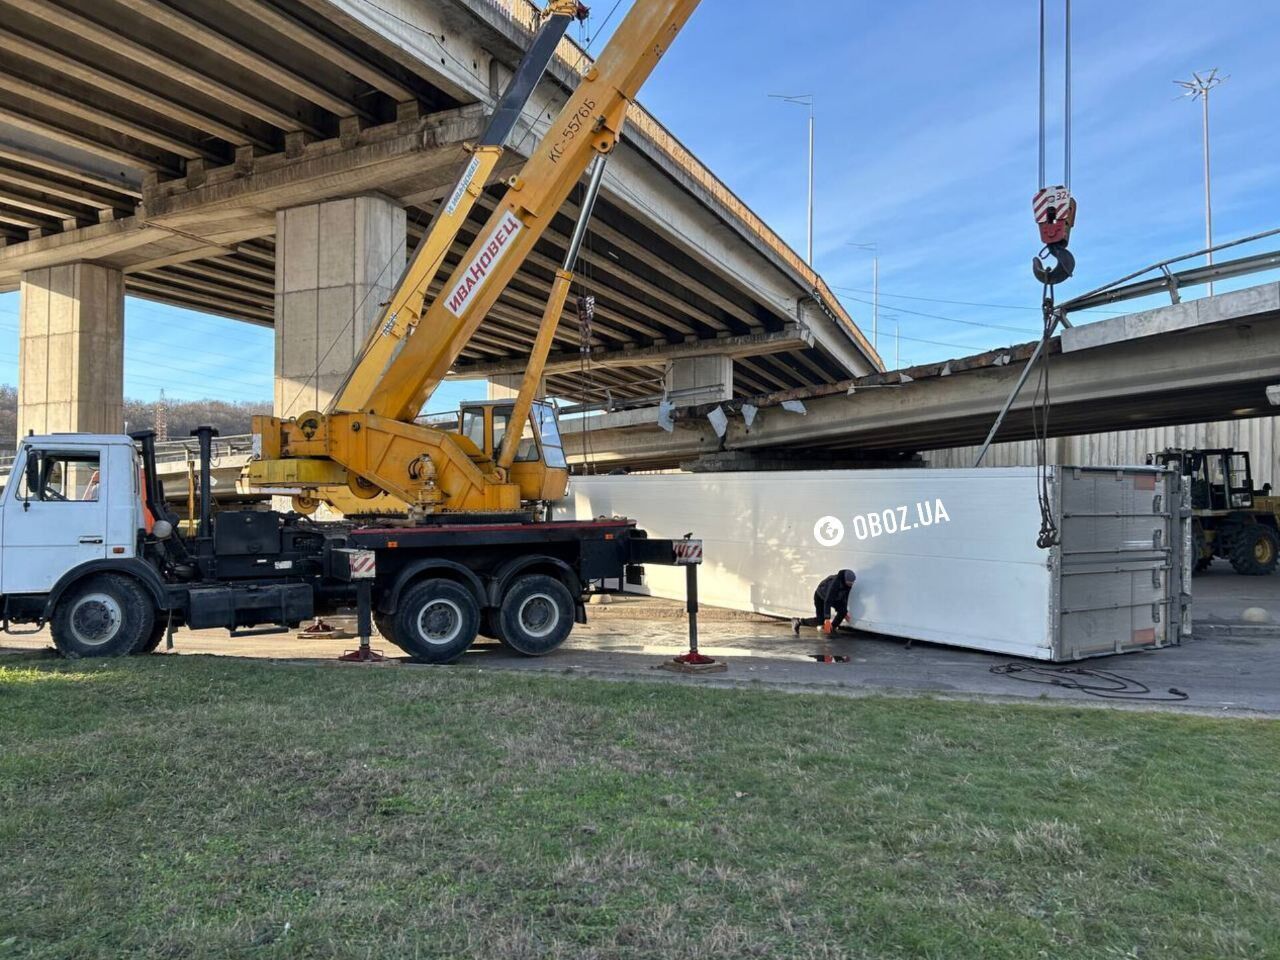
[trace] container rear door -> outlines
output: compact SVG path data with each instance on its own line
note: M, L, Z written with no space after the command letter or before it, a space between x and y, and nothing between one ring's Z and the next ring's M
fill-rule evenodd
M1070 660L1179 643L1182 550L1178 495L1171 485L1171 474L1156 469L1060 467L1055 484L1062 542L1058 549L1057 634L1057 660Z

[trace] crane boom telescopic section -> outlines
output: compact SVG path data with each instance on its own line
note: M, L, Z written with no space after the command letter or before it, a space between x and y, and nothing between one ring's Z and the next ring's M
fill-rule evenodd
M459 264L423 320L431 336L412 337L385 373L364 410L397 420L411 420L438 386L482 320L531 251L596 154L611 153L623 128L627 106L698 4L698 0L638 0L596 63L588 72Z
M572 259L558 272L516 403L482 408L478 428L468 428L468 408L463 407L459 433L418 425L414 421L594 160L609 156L621 135L630 103L698 5L699 0L636 0L595 64L591 65L460 261L433 302L422 312L426 291L462 221L433 225L430 252L419 255L391 298L385 320L373 332L344 387L327 412L310 412L288 420L271 417L254 418L259 454L246 470L250 486L295 488L298 508L323 500L340 505L330 492L345 487L342 497L384 501L413 517L442 512L520 513L529 505L562 498L569 478L553 410L532 400L572 275ZM474 204L484 181L465 172L457 195ZM599 168L592 189L600 186Z

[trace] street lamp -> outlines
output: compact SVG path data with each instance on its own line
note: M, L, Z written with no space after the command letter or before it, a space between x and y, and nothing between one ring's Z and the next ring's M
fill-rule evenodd
M878 280L878 249L876 243L859 243L849 242L848 246L873 253L873 347L878 353L878 329L879 307Z
M1204 189L1205 201L1205 244L1207 252L1207 266L1213 266L1212 237L1212 225L1210 179L1209 97L1210 91L1225 81L1227 77L1218 75L1218 69L1214 68L1206 74L1193 73L1193 80L1173 82L1184 89L1183 97L1202 100ZM1213 283L1211 278L1208 283L1208 295L1213 296Z
M812 94L790 95L768 94L772 98L790 103L806 106L808 110L808 204L807 231L807 262L811 268L813 264L814 198L814 98Z

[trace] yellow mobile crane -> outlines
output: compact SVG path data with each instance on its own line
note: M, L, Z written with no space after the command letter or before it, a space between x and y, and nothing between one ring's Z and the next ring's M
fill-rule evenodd
M464 217L496 164L503 142L542 69L537 62L517 77L500 107L503 122L477 150L328 409L291 418L255 417L253 427L258 456L246 471L251 485L297 489L318 500L342 501L336 490L366 501L386 494L402 502L413 521L444 513L524 514L530 505L562 498L569 477L553 409L534 399L572 280L575 261L603 175L604 164L622 131L629 103L697 6L700 0L636 0L595 64L591 66L523 168L509 180L506 193L433 302L427 292ZM473 423L460 423L456 433L414 423L419 413L588 168L592 174L564 266L557 272L515 404L496 419L492 404L472 408ZM581 13L577 3L553 3L549 9L554 25Z

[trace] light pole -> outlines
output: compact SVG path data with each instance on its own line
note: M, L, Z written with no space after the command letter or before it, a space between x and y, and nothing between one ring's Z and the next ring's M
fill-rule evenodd
M807 262L812 268L813 262L814 208L814 98L812 94L796 95L769 94L771 98L778 99L788 103L796 104L808 107L808 196L807 237Z
M855 243L851 242L846 245L873 253L873 347L878 353L878 328L879 306L878 283L878 249L876 243Z
M1227 77L1218 75L1218 69L1214 68L1206 74L1193 73L1193 79L1188 81L1173 81L1179 86L1185 88L1183 96L1193 100L1198 99L1202 101L1203 151L1205 210L1205 244L1207 252L1207 266L1213 266L1210 172L1209 101L1209 94L1211 90L1225 81ZM1213 283L1211 279L1208 283L1208 295L1213 296Z

